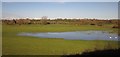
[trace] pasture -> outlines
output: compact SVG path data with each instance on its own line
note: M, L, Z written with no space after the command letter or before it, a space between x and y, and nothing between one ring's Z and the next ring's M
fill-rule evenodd
M75 54L84 52L88 51L87 52L96 50L113 49L117 49L118 47L118 43L117 41L113 41L97 40L90 40L92 41L88 40L65 40L61 38L60 39L52 38L53 39L45 38L41 38L25 36L17 36L16 34L23 32L60 32L71 31L75 31L92 30L96 30L109 31L111 33L117 33L118 29L116 28L112 28L113 25L111 24L106 24L102 26L88 25L71 25L65 24L67 25L59 24L52 24L46 25L34 24L30 24L16 25L18 24L12 25L7 25L3 24L2 27L2 42L3 46L2 44L3 52L2 50L3 55L60 55Z

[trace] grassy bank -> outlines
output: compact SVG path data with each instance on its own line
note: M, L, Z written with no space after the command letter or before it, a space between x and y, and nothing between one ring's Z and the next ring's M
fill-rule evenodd
M85 51L93 51L97 49L105 49L109 47L109 48L113 48L114 49L118 47L117 43L116 41L112 41L94 40L90 41L84 40L65 40L61 38L62 39L58 39L52 38L54 39L45 38L47 39L43 38L30 37L24 36L17 36L16 34L23 32L55 32L72 31L89 30L100 30L112 32L117 33L117 29L110 28L113 26L111 25L98 26L88 25L78 25L80 26L72 25L63 25L57 24L51 25L53 24L47 25L38 25L40 24L36 25L32 24L30 25L4 25L2 26L3 30L2 29L3 45L3 55L61 55L66 54L64 55L69 54L75 54Z

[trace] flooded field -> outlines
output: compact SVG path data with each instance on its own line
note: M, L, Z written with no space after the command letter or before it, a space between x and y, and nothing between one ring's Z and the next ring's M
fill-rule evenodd
M117 29L113 28L109 28L113 25L107 25L100 27L101 26L86 25L82 25L78 26L70 25L54 24L46 25L32 24L30 25L3 25L2 37L3 43L2 41L3 49L3 55L60 55L73 54L82 53L88 51L102 50L111 49L118 49L118 41L117 41L119 37L118 36Z
M26 33L26 32L18 34L20 36L31 36L36 37L49 38L63 38L67 40L113 40L117 41L119 37L118 35L114 33L110 33L106 31L74 31L72 32L52 32L38 33Z

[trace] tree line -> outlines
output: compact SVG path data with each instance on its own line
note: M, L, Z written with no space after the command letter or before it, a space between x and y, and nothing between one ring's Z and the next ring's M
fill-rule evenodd
M56 19L52 20L48 19L37 19L39 20L31 19L14 19L12 20L2 20L2 23L5 24L10 24L8 25L12 24L10 25L15 24L21 24L19 25L24 24L45 24L43 25L52 24L69 24L82 25L95 25L102 26L104 24L118 24L118 23L120 20L105 20L91 19Z

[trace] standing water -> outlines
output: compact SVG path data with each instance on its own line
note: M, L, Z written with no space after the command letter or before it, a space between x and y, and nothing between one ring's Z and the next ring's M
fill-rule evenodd
M25 33L20 33L17 35L22 36L30 36L42 38L63 38L69 40L111 40L118 41L118 38L120 38L120 36L119 36L116 34L110 33L106 31L76 31L72 32L52 32L38 33L29 33L23 32Z

